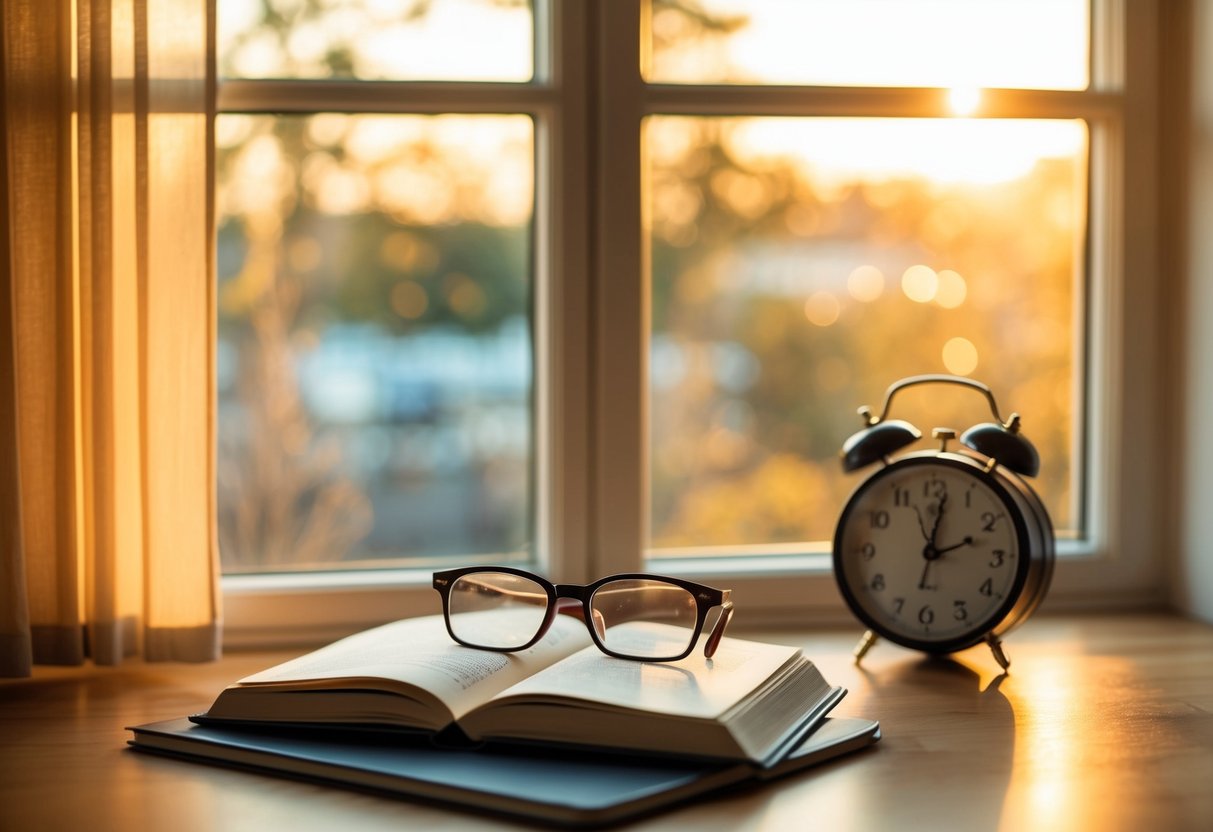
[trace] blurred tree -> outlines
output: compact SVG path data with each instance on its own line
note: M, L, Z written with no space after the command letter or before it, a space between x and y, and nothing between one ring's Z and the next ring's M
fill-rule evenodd
M1081 214L1069 207L1083 180L1082 158L1043 159L1020 177L993 184L936 181L909 173L824 183L815 170L789 158L779 162L747 156L731 135L745 120L659 117L647 127L688 152L679 155L655 153L652 172L652 323L654 334L679 346L687 360L679 383L653 390L653 545L684 547L828 539L838 510L858 480L842 476L835 456L843 440L860 426L854 408L874 401L898 377L926 372L948 372L942 350L950 338L965 338L981 361L975 375L991 385L1005 410L1019 410L1046 463L1038 486L1061 528L1072 524L1073 387L1077 373L1073 328ZM903 403L927 433L935 425L967 426L990 417L980 398L944 395ZM919 263L960 274L956 297L915 302L900 287L901 272ZM740 345L759 368L745 389L731 389L708 356L718 344ZM860 302L846 285L850 271L871 262L887 264L882 292ZM797 482L803 484L799 522L774 521L762 504L786 506ZM826 311L815 318L809 304L816 299Z
M746 119L655 116L646 121L652 226L651 313L654 342L676 357L652 392L652 544L659 547L773 543L828 539L839 507L858 479L842 475L835 454L858 424L856 406L877 404L886 386L903 375L947 371L945 344L962 338L978 359L971 373L990 384L1006 410L1019 410L1045 461L1039 486L1059 529L1077 524L1073 506L1081 360L1075 324L1081 290L1085 156L1042 158L1031 169L998 182L946 181L920 173L840 172L814 165L811 145L785 155L756 152L746 139ZM259 550L332 560L355 552L369 495L338 475L346 462L301 407L293 364L336 323L360 324L402 339L444 329L485 338L531 311L532 126L526 117L492 117L444 131L451 117L358 117L322 113L314 117L225 117L217 177L223 184L219 243L221 334L238 350L239 388L221 456L221 514L231 533L224 555L254 561ZM322 0L262 0L256 20L235 37L229 55L270 49L287 75L350 76L358 71L357 36L334 33L313 63L292 57L291 38L302 24L322 24L341 4ZM653 34L659 53L676 54L679 43L715 44L721 60L726 39L748 23L743 16L722 16L691 0L652 0ZM898 401L906 416L926 430L939 423L962 428L986 417L979 399L945 393ZM912 300L900 286L904 270L917 265L954 273L951 295ZM487 169L460 148L459 135L490 137L499 132L499 163ZM486 518L475 525L488 547L526 535L524 520L503 530ZM518 518L530 511L511 474L494 467L495 493L514 495ZM418 21L433 11L435 0L402 0L395 12ZM879 282L857 294L847 281L858 266L874 270Z

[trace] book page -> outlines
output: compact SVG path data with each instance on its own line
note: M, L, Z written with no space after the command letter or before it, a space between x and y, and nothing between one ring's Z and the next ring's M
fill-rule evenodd
M497 695L489 707L509 701L543 701L555 698L569 698L622 708L715 720L756 689L798 654L798 648L725 638L712 659L705 658L700 648L688 658L675 662L642 662L610 657L591 647L539 672Z
M591 643L583 621L559 614L541 642L523 652L503 653L473 649L454 643L446 629L441 615L402 620L350 636L323 648L242 679L239 686L271 686L286 687L327 680L327 684L306 684L310 688L337 689L357 686L350 683L357 679L388 680L428 691L444 703L456 718L495 694Z

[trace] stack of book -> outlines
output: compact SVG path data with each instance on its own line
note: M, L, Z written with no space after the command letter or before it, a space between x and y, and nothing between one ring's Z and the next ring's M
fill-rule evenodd
M598 825L646 813L731 784L777 777L870 745L880 737L876 721L826 717L846 691L830 684L799 649L726 637L711 660L698 653L677 662L653 663L610 658L589 643L584 624L575 620L557 621L542 641L524 652L500 653L465 648L450 641L441 616L407 619L366 631L243 679L222 691L207 712L184 719L133 727L132 748L145 751L372 789L565 825Z

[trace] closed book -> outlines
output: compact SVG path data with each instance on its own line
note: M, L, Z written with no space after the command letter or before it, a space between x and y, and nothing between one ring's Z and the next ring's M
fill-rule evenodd
M762 767L751 763L563 751L559 749L488 744L477 748L438 747L426 736L365 731L302 731L283 728L237 728L195 724L185 719L135 726L130 744L136 750L323 783L364 789L388 795L436 802L465 810L497 813L558 826L601 826L683 803L695 798L714 799L744 784L777 778L866 747L879 739L879 724L865 719L827 718L772 766Z

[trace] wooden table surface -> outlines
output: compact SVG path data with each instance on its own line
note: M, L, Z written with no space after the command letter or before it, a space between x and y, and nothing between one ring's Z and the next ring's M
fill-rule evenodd
M977 647L948 660L926 660L892 645L878 644L858 668L849 659L857 631L750 633L746 636L802 645L831 681L851 691L835 713L880 719L885 737L874 748L791 777L668 811L624 827L628 829L760 830L1147 830L1213 830L1213 628L1163 613L1035 618L1006 639L1012 673L1003 677L986 649ZM379 830L525 828L520 824L448 808L139 754L125 749L126 726L202 711L225 684L293 654L236 653L213 665L128 664L116 669L40 669L34 679L0 682L0 830L325 830Z

